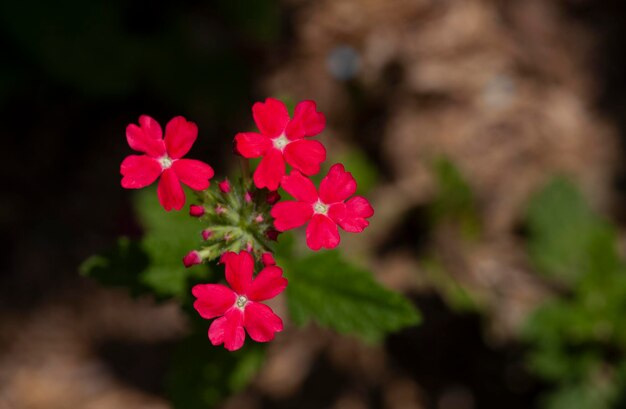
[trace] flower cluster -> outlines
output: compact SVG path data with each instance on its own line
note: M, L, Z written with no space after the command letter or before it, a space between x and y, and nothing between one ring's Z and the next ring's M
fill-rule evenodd
M165 211L182 209L185 203L185 195L181 182L195 191L197 203L190 206L189 215L199 219L206 227L201 230L202 246L182 257L186 267L217 259L225 265L225 277L230 287L220 284L203 284L193 287L192 292L196 299L194 307L204 319L214 319L209 329L209 339L215 345L223 345L230 351L242 348L246 332L257 342L269 342L283 327L282 321L270 308L261 302L273 298L286 288L287 282L272 253L272 243L280 233L306 224L306 243L311 250L333 249L340 244L339 226L346 232L359 233L367 227L374 211L368 200L361 196L355 196L357 184L351 173L345 170L343 164L333 164L317 189L309 177L318 174L327 152L321 142L310 139L324 130L326 120L313 101L303 101L297 104L291 118L284 103L272 98L253 104L252 113L259 132L238 133L235 137L235 149L247 170L248 158L262 158L251 179L245 172L235 183L225 179L210 189L210 180L214 175L213 169L202 161L184 158L197 138L198 126L182 117L175 117L167 124L163 138L161 126L149 116L140 116L138 125L132 124L127 127L126 134L129 146L144 155L130 155L121 163L122 187L131 189L144 188L159 179L157 191L158 198ZM295 200L280 200L279 187ZM254 276L255 262L263 268Z

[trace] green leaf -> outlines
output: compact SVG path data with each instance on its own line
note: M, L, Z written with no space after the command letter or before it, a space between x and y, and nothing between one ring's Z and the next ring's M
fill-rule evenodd
M469 184L465 179L458 168L449 160L445 158L440 158L434 162L434 172L438 188L437 194L431 206L434 220L439 222L444 221L452 221L459 224L461 231L465 238L469 239L473 239L479 236L481 231L480 219L476 208L474 195Z
M485 309L478 295L474 294L455 279L455 277L448 272L439 258L433 256L422 259L421 264L429 280L442 296L446 302L454 311L463 312L481 312Z
M129 289L133 295L137 295L147 291L148 288L139 280L138 273L146 268L149 262L149 258L143 250L140 244L125 237L121 237L116 244L116 246L107 252L100 255L95 255L90 257L82 263L79 269L81 274L95 279L104 285L125 287Z
M181 259L190 251L199 246L202 226L198 220L189 216L186 211L164 211L158 201L157 195L154 189L144 189L135 195L134 207L141 224L144 228L144 236L141 242L142 248L151 260L148 268L141 272L141 281L155 291L157 295L166 296L185 297L189 279L205 278L209 276L209 268L204 264L185 269ZM186 191L187 198L191 198L190 192Z
M290 281L287 289L288 305L291 317L297 324L302 325L311 320L344 334L355 334L372 341L380 340L387 334L408 326L415 325L419 322L420 316L412 304L404 297L379 285L373 278L370 272L355 266L341 259L338 251L329 251L311 255L292 262L286 259L281 262Z
M565 179L559 178L550 183L547 187L532 198L527 215L527 224L529 232L528 248L531 258L538 270L547 275L568 282L576 281L584 274L602 274L619 269L620 263L615 244L616 240L615 230L597 215L592 212L574 185Z

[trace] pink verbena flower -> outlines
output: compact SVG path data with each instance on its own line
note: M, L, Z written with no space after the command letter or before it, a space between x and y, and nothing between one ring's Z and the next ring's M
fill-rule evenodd
M194 307L203 318L208 319L219 317L211 323L208 333L209 339L213 345L224 344L225 348L231 351L241 348L245 339L244 327L253 340L260 342L267 342L272 340L276 332L283 331L283 322L269 307L260 302L273 298L284 290L287 285L287 281L282 275L282 269L276 266L266 266L253 280L254 259L248 252L243 251L238 254L233 252L226 252L220 260L225 264L225 271L226 279L231 288L220 284L202 284L192 287L192 293L197 299L194 303Z
M326 152L324 146L318 141L304 139L320 134L325 126L325 118L323 114L317 111L315 101L302 101L295 106L294 116L291 120L284 102L271 98L267 98L264 103L258 102L254 104L252 110L254 119L260 132L238 133L235 138L237 151L246 158L263 157L253 176L256 187L261 188L266 187L272 191L278 189L282 177L285 173L285 161L298 170L307 175L313 175L319 172L321 163L326 159Z
M271 215L275 218L274 225L278 231L284 231L301 226L308 222L306 233L307 245L313 250L318 250L323 247L328 249L336 247L340 241L337 225L347 232L362 232L369 224L367 218L373 216L374 211L368 200L361 196L355 196L348 200L356 191L357 185L351 173L345 171L344 166L340 164L335 164L330 169L328 174L320 183L319 194L312 182L298 171L294 171L288 176L282 177L282 187L298 201L283 201L276 204L271 211Z
M209 187L209 179L213 177L214 171L209 165L197 160L189 159L181 159L191 148L197 137L198 130L195 123L186 121L184 117L178 116L169 121L165 130L165 138L163 138L161 126L152 118L143 114L139 119L139 126L130 123L126 130L126 135L129 146L134 150L145 153L145 155L129 155L122 162L120 171L123 176L121 181L122 187L129 189L136 189L145 187L151 184L160 176L157 192L160 203L167 212L173 209L180 210L184 206L185 196L181 182L196 190L203 190Z

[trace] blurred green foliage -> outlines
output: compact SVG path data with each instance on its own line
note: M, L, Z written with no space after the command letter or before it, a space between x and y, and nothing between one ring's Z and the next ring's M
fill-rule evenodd
M471 239L477 238L481 232L481 228L479 216L474 195L469 184L455 164L448 159L442 157L434 161L433 168L437 189L437 193L433 202L430 207L432 218L435 223L453 223L459 226L460 232L464 238Z
M618 253L615 228L591 210L574 185L565 179L560 178L553 181L531 199L527 218L529 254L538 271L558 284L562 291L536 310L527 323L525 338L530 344L529 363L533 371L554 385L554 391L545 396L544 407L551 409L604 409L623 407L618 405L626 388L626 322L623 318L626 314L626 265Z
M461 238L470 243L477 239L481 233L481 224L474 194L467 180L458 168L449 158L439 157L432 163L432 169L436 185L436 195L426 209L432 229L439 225L444 225L458 233ZM437 248L431 248L427 256L422 258L420 264L426 273L429 282L445 300L449 307L458 312L481 311L483 306L477 295L457 281L455 277L446 270L445 264Z
M534 197L528 209L527 222L530 238L528 245L530 256L538 271L567 283L575 282L590 275L595 275L619 269L621 264L616 248L616 237L615 228L592 212L577 189L565 179L559 178Z
M101 255L92 256L81 265L82 275L90 276L107 285L125 286L135 293L139 293L149 291L160 298L174 297L183 300L189 297L189 282L201 280L208 280L211 275L210 269L206 264L185 268L182 262L182 257L199 244L202 227L198 220L189 216L185 211L164 212L160 205L154 187L136 192L133 203L136 215L144 231L144 235L140 242L132 242L124 238L120 240L115 248ZM185 191L188 199L193 197L190 191Z
M126 287L135 296L146 292L150 289L140 281L138 273L145 270L148 266L150 261L147 255L142 248L140 242L132 241L126 237L121 237L113 248L102 254L92 256L83 262L79 268L81 274L95 279L106 286Z
M263 364L265 357L265 345L248 341L242 349L234 352L228 351L221 347L213 347L207 337L207 330L208 326L206 321L199 321L195 327L195 331L178 345L174 354L171 367L166 380L166 390L175 408L186 409L203 409L215 407L227 397L245 388Z
M445 270L445 267L438 257L430 256L432 257L426 257L420 262L421 266L426 273L429 281L438 291L445 301L448 306L453 310L459 312L467 312L472 311L477 312L481 312L483 307L477 295L473 293L456 280L451 274Z

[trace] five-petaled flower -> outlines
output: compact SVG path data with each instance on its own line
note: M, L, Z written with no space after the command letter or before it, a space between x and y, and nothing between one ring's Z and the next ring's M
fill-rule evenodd
M191 148L197 137L198 130L195 123L186 121L184 117L178 116L169 121L165 130L165 138L163 138L161 126L152 118L143 114L139 119L139 126L130 123L126 130L126 135L129 146L134 150L145 153L145 155L129 155L122 162L120 171L123 176L121 183L124 188L133 189L143 188L151 184L160 176L157 192L160 203L167 212L173 209L180 210L184 206L185 196L180 181L195 190L203 190L209 187L209 179L213 177L214 171L209 165L197 160L189 159L181 159Z
M276 332L283 331L283 322L269 307L260 302L273 298L284 290L287 285L287 281L282 275L282 269L276 266L266 266L253 280L254 260L249 252L243 251L238 254L233 252L226 252L220 260L225 264L225 271L226 279L231 288L220 284L201 284L193 287L192 292L197 299L194 303L194 307L203 318L208 319L219 317L211 323L208 333L208 337L213 345L224 344L225 348L231 351L241 348L245 339L244 327L253 340L260 342L267 342L272 340Z
M306 234L307 245L313 250L318 250L323 247L328 249L336 247L340 241L337 225L349 232L362 232L369 224L367 218L373 216L374 211L368 200L361 196L355 196L348 200L356 191L357 185L351 173L345 171L344 166L340 164L335 164L330 169L328 174L320 183L319 194L311 180L294 170L290 175L282 178L282 188L292 195L297 201L281 201L272 207L271 214L275 219L274 224L277 230L284 231L301 226L310 221L307 227Z
M292 120L284 103L272 98L267 98L264 103L258 102L254 104L252 110L254 119L260 132L238 133L235 138L237 151L246 158L263 157L253 176L256 187L261 188L266 187L272 191L278 189L281 179L285 174L285 161L301 172L307 175L313 175L319 172L321 163L325 160L327 154L324 147L319 141L304 139L320 134L325 126L325 118L323 114L317 111L315 102L307 100L297 103Z

